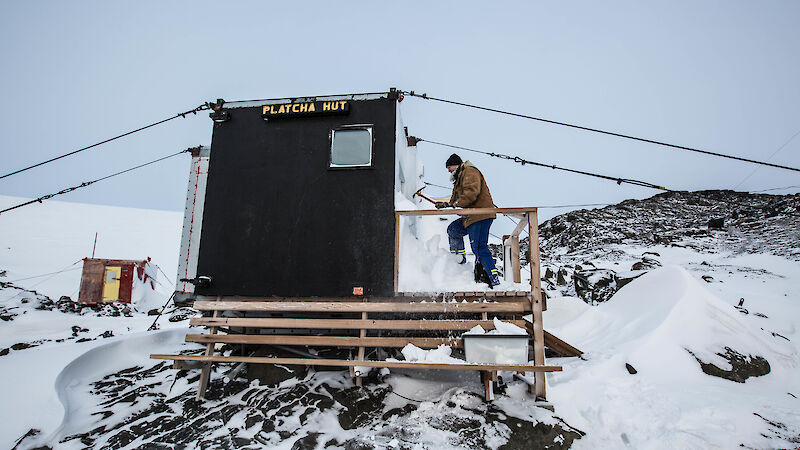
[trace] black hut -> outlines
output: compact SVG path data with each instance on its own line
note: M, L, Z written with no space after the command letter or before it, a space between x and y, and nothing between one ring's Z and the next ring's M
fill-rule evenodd
M197 283L195 294L210 296L309 297L390 296L394 294L394 204L398 93L393 90L387 93L226 103L218 102L212 115L214 123L195 279L207 276L211 281Z

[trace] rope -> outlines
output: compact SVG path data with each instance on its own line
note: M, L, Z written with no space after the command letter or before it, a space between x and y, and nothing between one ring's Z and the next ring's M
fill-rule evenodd
M184 119L187 114L195 114L200 111L205 110L210 108L210 103L206 103L191 110L183 112L162 120L102 141L76 150L50 159L0 176L1 179L41 166L49 163L78 153L101 145L115 140L135 133L158 125L172 120L182 116Z
M555 170L560 170L583 175L590 176L616 182L618 184L628 184L655 189L665 191L673 191L662 186L639 180L613 177L574 169L564 168L555 165L551 165L523 159L517 156L512 156L490 152L486 152L470 148L464 147L418 138L418 141L466 151L478 153L499 158L513 161L522 165L528 164L547 168L551 168Z
M189 151L192 149L187 149L137 166L117 172L101 178L90 181L84 182L79 185L67 188L52 194L49 194L38 198L6 209L0 210L0 214L35 203L40 203L44 200L73 191L110 178L119 175L147 166Z
M427 96L427 94L417 94L413 91L402 91L404 94L429 100L431 100L482 110L553 124L622 138L664 146L675 149L688 151L735 160L798 172L800 172L800 169L786 166L729 155L707 151L695 148L671 144L659 141L648 139L586 127L568 123L555 121L522 114L516 113L485 107L459 102Z

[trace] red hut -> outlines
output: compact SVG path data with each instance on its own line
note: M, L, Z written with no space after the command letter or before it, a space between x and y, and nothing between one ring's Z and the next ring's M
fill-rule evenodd
M97 303L117 301L125 303L131 303L135 280L144 283L151 289L155 289L155 278L157 267L151 263L149 257L145 260L127 260L88 258L84 258L83 270L81 280L79 294L79 303Z

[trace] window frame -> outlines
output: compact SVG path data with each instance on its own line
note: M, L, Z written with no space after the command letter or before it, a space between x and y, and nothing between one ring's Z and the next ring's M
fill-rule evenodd
M329 135L328 170L353 170L374 169L374 142L375 138L374 133L374 124L352 124L348 125L341 125L330 130ZM337 131L347 131L350 130L364 130L369 132L369 155L370 159L368 164L348 165L335 165L333 162L333 152L334 136Z

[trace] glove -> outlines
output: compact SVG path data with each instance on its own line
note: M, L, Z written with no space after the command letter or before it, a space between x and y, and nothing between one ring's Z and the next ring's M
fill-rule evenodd
M445 208L451 206L449 203L450 202L436 202L435 205L436 208L439 209Z

